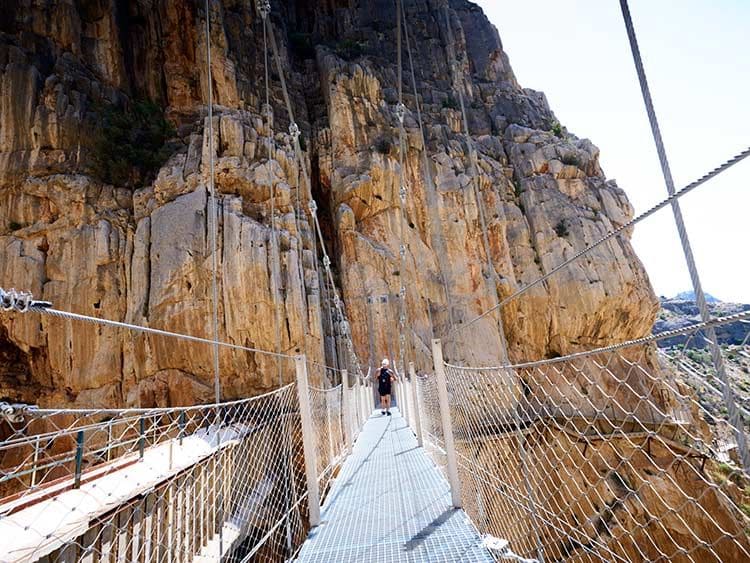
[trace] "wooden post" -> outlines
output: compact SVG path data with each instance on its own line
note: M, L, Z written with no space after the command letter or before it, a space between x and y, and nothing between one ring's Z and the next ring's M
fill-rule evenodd
M73 488L76 489L80 488L81 475L82 471L82 465L84 445L84 430L79 430L77 434L75 456L75 464L74 483Z
M352 432L353 423L352 414L350 390L348 378L348 373L346 369L344 369L341 376L342 380L342 420L345 450L346 456L351 452Z
M297 387L303 443L303 452L305 464L308 496L308 504L310 527L317 527L320 523L320 503L319 490L316 472L316 455L314 441L312 418L310 408L306 359L304 355L295 357L295 365L297 381Z
M368 367L367 377L363 384L360 399L362 406L363 420L363 424L371 416L372 410L368 404L367 395L369 391L370 378L371 374L371 369L372 368Z
M423 445L423 433L419 409L417 376L415 371L414 362L409 362L409 372L411 380L412 409L411 409L415 432L418 444L421 448Z
M355 385L353 389L352 400L354 404L354 414L355 418L354 423L356 427L355 430L357 435L361 429L363 419L361 395L361 386L362 388L361 378L357 374Z
M448 480L451 488L452 505L456 508L462 508L460 485L458 474L454 439L449 408L449 402L442 350L441 341L438 339L433 339L432 346L435 374L437 386L444 441L446 451Z
M398 384L400 388L400 399L402 404L398 405L402 415L408 426L409 422L409 412L407 390L407 378L405 373L403 369L406 366L402 366L402 370L399 375L398 380Z

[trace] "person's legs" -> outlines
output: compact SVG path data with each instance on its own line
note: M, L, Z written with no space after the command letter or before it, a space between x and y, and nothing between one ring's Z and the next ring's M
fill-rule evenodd
M390 415L391 397L391 395L389 394L385 396L386 410L386 414Z
M380 395L380 403L382 416L386 414L386 401L387 395L381 394Z

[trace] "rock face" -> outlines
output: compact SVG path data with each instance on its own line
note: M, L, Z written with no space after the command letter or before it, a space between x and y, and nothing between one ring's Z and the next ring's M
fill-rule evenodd
M149 4L110 0L67 3L11 1L0 25L0 278L2 286L29 290L61 309L205 337L212 335L208 179L212 145L219 207L218 254L221 340L272 351L279 337L283 352L305 352L317 361L342 362L337 324L306 205L311 195L317 199L323 231L352 327L356 351L366 364L398 351L398 297L401 275L407 279L407 357L428 368L430 338L443 337L632 216L632 209L623 192L600 170L597 147L559 126L542 93L519 87L496 31L477 7L464 0L450 1L450 33L439 1L406 3L406 18L424 127L423 145L408 65L404 62L406 223L407 268L400 272L400 231L395 2L274 2L271 17L295 116L301 129L311 186L301 183L278 73L269 51L269 111L264 111L264 47L261 20L252 2L212 1L210 35L214 102L213 143L208 142L205 16L201 2L158 0ZM211 347L53 318L20 315L0 318L0 396L43 404L108 405L170 405L205 401L213 397ZM548 357L643 335L649 332L658 306L644 271L627 240L616 239L504 306L501 316L511 360ZM126 107L142 98L156 102L176 129L170 157L144 186L108 185L93 173L102 106ZM221 350L222 388L225 398L256 393L279 384L275 361L264 354ZM497 318L490 315L453 334L445 344L448 359L494 364L502 358ZM458 54L470 130L477 155L477 200L472 189L469 156L447 55ZM488 239L499 282L490 281L479 218L480 204L487 220ZM288 361L281 368L282 381L294 377ZM275 323L275 303L281 303L281 325ZM277 246L271 241L272 222L278 231Z
M615 239L505 305L499 315L468 322L633 216L627 197L600 169L598 148L559 125L542 94L518 85L497 33L476 5L462 0L422 0L403 3L415 71L416 96L404 55L405 155L400 166L394 1L274 1L271 15L281 70L267 48L255 2L213 0L210 4L211 83L207 78L206 12L197 0L78 0L74 2L8 0L0 17L0 287L24 289L64 310L210 338L212 334L212 247L209 227L211 160L218 204L219 339L250 348L307 354L315 362L347 367L329 282L322 274L320 249L307 210L311 196L317 201L322 232L351 324L356 351L365 364L396 355L399 345L399 289L405 277L407 322L406 353L419 369L428 369L430 339L442 337L449 361L494 366L504 357L499 326L503 326L509 359L518 361L557 356L646 335L651 329L659 304L626 236ZM0 315L0 398L52 406L183 405L210 401L213 396L212 350L208 345L44 316ZM97 174L108 107L126 113L144 99L155 104L174 128L167 157L140 184L112 185ZM224 399L256 394L294 378L294 365L259 352L221 349L221 388ZM281 73L301 132L310 185L302 181L290 134ZM703 503L729 522L724 530L741 526L733 511L707 497ZM456 84L463 83L470 143L464 132ZM488 247L498 277L490 274L479 214L486 219ZM408 189L401 233L400 175ZM452 77L449 53L456 53L459 82ZM312 380L322 386L327 374L315 368ZM406 268L400 267L401 236L406 249ZM214 103L210 125L206 109L209 91ZM476 150L476 173L472 172L469 145ZM267 108L264 64L269 59Z

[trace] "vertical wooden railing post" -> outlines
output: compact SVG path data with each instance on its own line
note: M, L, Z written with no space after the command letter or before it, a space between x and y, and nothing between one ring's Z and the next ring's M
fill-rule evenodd
M461 508L462 504L461 499L460 483L458 475L455 445L450 414L446 377L441 342L439 339L433 339L432 346L435 373L444 440L447 460L447 466L448 478L451 490L452 505L456 508Z
M342 421L344 438L345 454L348 455L351 451L351 447L353 426L351 402L350 390L347 370L343 369L341 377L342 381Z
M40 444L40 437L37 435L35 439L35 443L33 460L32 469L31 483L31 487L34 488L36 484L37 470L38 462L39 458Z
M417 378L415 370L414 363L410 361L409 366L410 381L411 391L412 407L411 411L413 420L413 425L419 447L423 447L423 434L421 421L421 417L419 409Z
M315 528L320 522L320 503L319 490L316 472L316 454L313 430L313 425L310 407L306 359L304 355L295 357L295 364L297 383L298 400L299 404L306 477L308 496L308 507L310 526Z
M407 382L408 380L405 371L405 366L401 365L402 369L399 375L398 382L400 389L400 397L402 404L400 407L401 413L408 426L410 422L409 412Z
M371 367L368 367L367 375L365 379L362 383L361 393L359 399L362 406L362 426L369 418L372 410L367 408L366 396L369 388L369 384L371 371Z
M361 378L358 374L355 378L355 385L353 389L352 398L354 409L354 414L355 418L354 423L356 427L356 432L359 433L362 423L362 413L361 390Z
M144 417L139 417L139 437L138 442L139 460L143 461L145 450L145 421Z
M80 483L81 479L83 455L84 443L84 430L79 430L77 434L76 441L75 460L74 489L80 488Z

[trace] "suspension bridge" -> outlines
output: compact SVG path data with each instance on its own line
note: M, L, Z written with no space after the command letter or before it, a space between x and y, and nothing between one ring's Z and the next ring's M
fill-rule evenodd
M496 295L492 307L431 343L432 369L419 374L407 357L405 289L402 275L394 417L384 416L376 407L372 369L365 370L356 353L343 301L339 296L317 214L267 3L257 2L266 44L266 104L269 108L268 54L272 54L280 80L301 178L295 221L307 214L315 233L340 332L345 339L348 369L322 365L305 355L282 354L280 299L275 308L276 349L265 350L219 341L216 247L216 204L212 165L208 181L212 263L212 338L205 338L61 310L24 292L0 289L0 306L5 314L49 316L213 347L215 403L185 407L69 409L3 403L0 412L0 561L236 561L750 561L745 487L750 487L746 421L736 403L714 330L721 324L750 321L750 311L719 319L709 316L678 199L750 155L750 148L678 191L673 184L626 0L620 0L625 24L669 197L583 249L502 300ZM691 327L556 358L514 364L507 356L496 366L456 365L444 360L442 344L482 318L495 317L504 349L500 308L666 206L673 211L703 321ZM726 409L724 418L706 411L683 381L697 378L676 358L671 364L657 354L656 341L677 336L706 342L711 352L713 367ZM275 361L279 387L262 395L231 401L221 400L219 350L264 354ZM406 46L420 132L424 135L411 56L407 17L397 0L398 103L392 112L399 124L399 238L402 242L408 190L403 177L405 142L401 39ZM498 282L476 176L477 158L467 120L457 54L447 50L461 113L490 286ZM271 245L278 246L275 214L271 209ZM210 83L210 17L206 18L206 40ZM408 269L404 242L398 247L402 272ZM213 142L210 89L207 142ZM449 302L450 282L442 280ZM446 31L452 33L446 5Z

